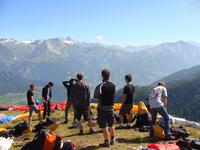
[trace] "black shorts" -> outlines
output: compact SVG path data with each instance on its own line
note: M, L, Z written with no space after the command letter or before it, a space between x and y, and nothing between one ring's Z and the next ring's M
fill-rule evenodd
M106 110L98 109L98 123L100 128L103 128L112 127L114 123L114 111L112 110Z
M131 114L132 112L132 110L133 104L122 104L120 111L120 113L118 114L122 115Z
M75 118L79 121L81 120L82 114L83 116L85 121L87 121L91 120L90 113L90 108L79 107L75 106L74 110L75 108Z

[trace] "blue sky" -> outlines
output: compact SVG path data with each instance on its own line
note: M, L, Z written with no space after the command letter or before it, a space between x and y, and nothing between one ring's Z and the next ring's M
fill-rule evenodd
M11 38L21 40L31 40L47 38L62 37L67 37L69 36L77 40L87 42L99 42L105 44L126 46L131 45L137 45L154 44L181 40L190 41L195 41L200 42L200 0L0 0L0 38Z

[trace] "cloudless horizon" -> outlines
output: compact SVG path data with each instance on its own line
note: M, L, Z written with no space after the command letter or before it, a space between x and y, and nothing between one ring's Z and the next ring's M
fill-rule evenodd
M77 40L85 42L98 42L104 44L124 46L135 45L148 45L166 42L172 42L182 40L200 42L199 36L200 34L200 0L119 0L50 0L0 0L0 22L1 26L0 33L0 38L11 38L19 40L31 40L52 38L59 37L70 37Z

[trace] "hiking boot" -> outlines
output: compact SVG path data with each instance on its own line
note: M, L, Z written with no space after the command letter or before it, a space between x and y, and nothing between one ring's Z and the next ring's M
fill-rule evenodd
M99 143L99 147L109 148L110 146L111 145L107 142L105 142L100 144Z
M90 134L94 134L95 133L94 129L90 128L89 132Z
M114 145L115 141L115 139L114 139L110 141L110 145Z
M166 136L165 139L167 141L174 140L177 139L173 136Z
M79 135L83 135L83 130L80 130Z

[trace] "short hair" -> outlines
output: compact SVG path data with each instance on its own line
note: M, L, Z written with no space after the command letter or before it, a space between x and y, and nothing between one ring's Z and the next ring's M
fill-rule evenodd
M126 79L129 83L130 82L132 81L132 77L131 74L127 74L126 76L125 74L125 81Z
M101 75L102 73L102 76L104 80L108 80L110 76L110 71L107 69L103 69Z
M30 83L30 88L31 90L34 86L35 88L35 84L33 83L31 85Z
M77 73L77 75L76 76L79 81L81 81L83 79L84 75L81 73Z
M54 86L54 83L53 82L49 82L48 85L52 87Z
M160 86L165 86L166 85L164 81L159 81L157 85Z

